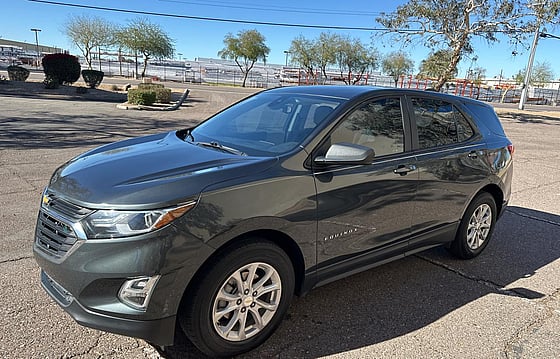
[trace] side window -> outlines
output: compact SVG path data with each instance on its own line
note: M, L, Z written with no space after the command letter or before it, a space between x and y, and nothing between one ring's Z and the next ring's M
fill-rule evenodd
M420 148L431 148L455 143L464 141L473 136L474 132L468 121L452 104L442 100L413 98L412 103Z
M352 111L331 135L331 143L337 143L344 142L358 144L370 147L374 149L376 156L400 153L404 151L404 141L403 118L401 108L401 101L397 98L385 98L366 102Z

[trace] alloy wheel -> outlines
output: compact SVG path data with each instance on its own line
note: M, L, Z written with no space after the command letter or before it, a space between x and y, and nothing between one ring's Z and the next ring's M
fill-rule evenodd
M483 203L475 209L469 221L467 229L467 243L468 247L472 250L476 250L481 247L484 242L488 237L492 224L492 211L491 207L487 203Z
M280 277L276 269L267 263L256 262L245 265L233 272L221 286L213 302L212 317L214 328L220 337L226 340L236 342L245 340L259 333L270 321L274 316L278 308L282 292L282 285Z

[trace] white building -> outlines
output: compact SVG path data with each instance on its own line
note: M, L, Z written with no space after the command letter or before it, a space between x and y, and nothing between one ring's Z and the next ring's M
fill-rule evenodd
M24 56L24 52L22 47L3 44L0 44L0 61L17 61L20 57Z

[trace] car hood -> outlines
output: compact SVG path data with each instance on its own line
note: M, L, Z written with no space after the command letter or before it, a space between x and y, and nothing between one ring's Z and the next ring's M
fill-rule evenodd
M127 140L103 146L85 153L71 160L56 170L49 184L49 190L85 207L99 209L146 209L161 208L174 205L198 196L205 187L238 177L246 176L263 171L276 162L277 158L250 157L230 154L214 149L197 146L179 139L175 132L171 132Z

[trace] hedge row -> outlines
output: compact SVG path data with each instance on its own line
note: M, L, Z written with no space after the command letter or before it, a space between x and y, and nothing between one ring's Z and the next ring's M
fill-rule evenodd
M138 88L141 89L149 90L154 89L163 89L164 87L164 85L163 84L145 83L140 83L139 85L138 83Z
M139 89L128 89L128 103L132 104L145 105L151 105L155 102L162 103L169 103L171 98L171 89L167 89L162 87L157 86L153 88L144 88L139 86Z
M141 105L146 105L148 106L153 104L156 100L156 95L154 91L139 89L129 89L127 97L128 103L132 104Z

